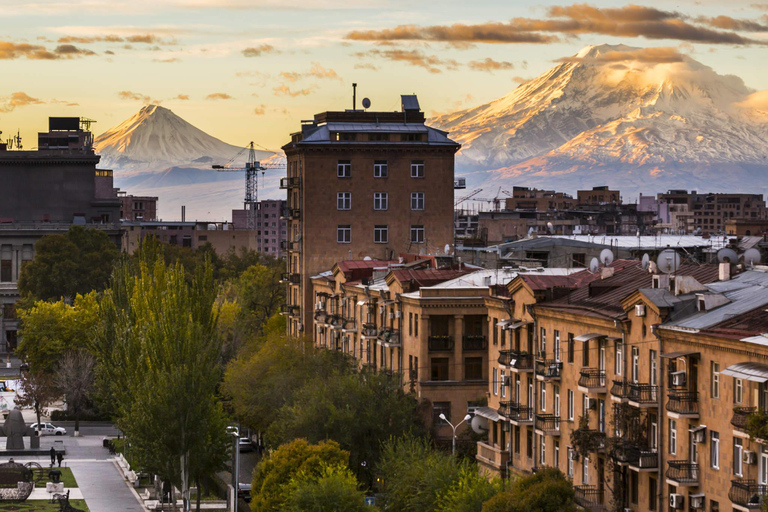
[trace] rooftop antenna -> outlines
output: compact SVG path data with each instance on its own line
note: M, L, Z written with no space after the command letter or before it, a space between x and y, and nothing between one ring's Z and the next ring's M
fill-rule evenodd
M743 256L744 257L744 261L749 267L753 267L755 264L759 264L761 261L761 254L759 250L760 249L752 248L746 251Z
M353 88L353 109L351 110L355 111L356 109L356 91L357 83L354 83L352 84Z

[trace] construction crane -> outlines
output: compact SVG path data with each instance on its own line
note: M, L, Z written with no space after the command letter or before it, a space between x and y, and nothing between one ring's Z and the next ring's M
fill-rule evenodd
M469 200L470 199L481 192L484 189L480 188L479 188L474 190L467 195L464 196L460 198L455 202L454 207L458 206L465 201Z
M245 171L245 192L244 205L247 212L247 230L254 230L256 222L256 207L258 200L258 171L262 171L262 176L267 168L262 166L256 159L256 155L253 141L251 141L248 147L244 148L228 162L223 165L213 165L212 168L220 172L238 172ZM248 153L248 159L244 167L231 167L235 160L239 158L247 149Z
M493 211L499 211L500 209L501 198L500 197L502 193L510 197L513 197L513 194L499 187L496 196L493 198L474 198L474 201L480 201L487 202L493 204Z

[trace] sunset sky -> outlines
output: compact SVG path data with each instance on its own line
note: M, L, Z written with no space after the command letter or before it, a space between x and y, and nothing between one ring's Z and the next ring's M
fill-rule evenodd
M240 146L252 140L269 149L280 147L303 120L320 111L351 108L351 82L358 82L358 98L369 97L375 110L398 110L400 93L417 93L428 116L474 106L501 96L589 44L620 43L642 47L663 47L687 54L721 73L739 75L753 90L768 90L768 3L732 1L726 4L709 0L667 3L621 4L615 1L578 4L559 2L357 0L135 0L130 2L105 0L29 0L0 6L0 65L3 71L0 92L0 128L3 139L20 128L27 149L36 145L36 132L46 128L48 115L84 116L97 120L93 131L98 134L135 113L143 104L156 101L215 137Z

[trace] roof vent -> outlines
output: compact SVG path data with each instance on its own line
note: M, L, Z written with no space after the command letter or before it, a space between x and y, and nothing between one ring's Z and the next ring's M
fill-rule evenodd
M401 107L403 112L420 112L420 106L416 95L401 95Z

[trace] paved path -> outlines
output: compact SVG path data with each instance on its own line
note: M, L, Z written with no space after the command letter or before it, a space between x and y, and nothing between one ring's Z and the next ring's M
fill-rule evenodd
M140 512L145 510L120 474L113 460L97 461L86 461L70 460L69 465L77 481L90 512Z

